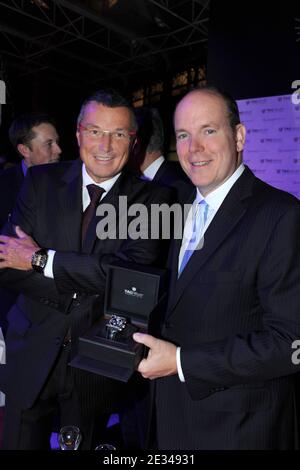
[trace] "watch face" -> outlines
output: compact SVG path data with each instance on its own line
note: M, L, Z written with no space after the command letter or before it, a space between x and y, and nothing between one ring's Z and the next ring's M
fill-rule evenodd
M46 250L41 249L33 254L32 260L31 264L32 264L33 269L37 270L38 272L42 272L46 265L48 257L47 252Z
M46 263L45 257L44 255L40 255L37 261L38 266L41 266L39 267L44 268Z
M107 323L106 327L107 331L107 337L110 339L115 339L117 336L117 334L125 329L127 324L127 318L116 315L112 315L108 322Z

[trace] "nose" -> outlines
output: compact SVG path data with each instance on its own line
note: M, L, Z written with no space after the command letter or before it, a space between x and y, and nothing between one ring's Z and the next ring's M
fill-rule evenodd
M109 151L111 147L111 134L109 133L104 133L100 140L99 141L99 147L100 149L105 151Z
M190 137L189 146L189 151L193 153L194 152L203 152L204 150L204 145L200 137L198 136L192 136Z
M61 148L58 143L55 143L53 150L53 154L58 157L62 152Z

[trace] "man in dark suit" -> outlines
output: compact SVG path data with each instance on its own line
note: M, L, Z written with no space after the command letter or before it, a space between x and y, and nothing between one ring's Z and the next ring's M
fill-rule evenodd
M15 150L22 158L20 163L5 170L0 175L0 230L7 221L14 206L19 192L28 168L34 165L57 162L61 153L59 145L59 139L53 119L49 116L45 114L35 113L29 113L18 117L12 123L9 130L9 135L10 141ZM16 294L10 289L0 289L0 325L5 333L7 326L6 315L16 298Z
M195 187L188 202L193 204L186 220L183 239L174 242L171 250L170 261L172 276L168 307L161 330L161 340L148 335L134 334L134 340L147 345L152 353L138 365L142 376L155 380L157 431L158 448L163 449L290 449L296 446L295 376L300 367L292 358L294 340L300 339L300 249L300 205L296 198L261 181L242 163L242 152L245 140L245 128L240 122L237 105L230 97L213 88L207 87L189 92L178 104L175 113L175 128L179 161Z
M61 149L59 145L59 139L53 119L49 115L38 113L29 113L20 116L13 121L9 130L9 135L10 141L14 149L22 158L20 164L14 166L6 169L0 176L0 228L4 225L15 204L17 196L22 184L28 168L32 166L48 163L53 163L58 161L61 153Z
M8 316L9 324L7 336L7 364L1 372L0 383L7 397L4 439L4 448L27 449L48 448L53 413L59 405L61 416L61 423L78 425L83 433L82 449L91 449L96 445L94 432L100 413L106 416L113 411L118 411L126 394L126 385L119 382L72 368L67 365L70 357L70 328L72 343L102 314L107 264L118 259L144 264L150 264L158 261L162 255L160 248L164 248L159 240L111 237L103 240L96 237L97 216L93 213L87 225L85 215L90 214L92 205L97 206L99 202L109 204L119 212L119 196L127 197L128 206L135 203L144 204L148 209L152 203L168 202L171 192L166 188L156 187L151 183L141 181L124 170L131 148L134 144L136 127L133 113L127 101L117 93L100 91L91 97L83 104L78 120L77 135L81 160L29 169L10 223L19 226L27 235L16 229L19 238L1 236L0 256L3 268L16 268L1 270L0 282L9 285L12 281L21 294Z
M59 144L59 139L53 119L49 116L45 114L35 113L29 113L18 117L12 123L9 130L9 135L10 141L14 149L22 158L20 164L14 166L6 169L0 176L0 227L2 227L6 221L15 204L17 196L28 168L35 165L58 162L61 152Z

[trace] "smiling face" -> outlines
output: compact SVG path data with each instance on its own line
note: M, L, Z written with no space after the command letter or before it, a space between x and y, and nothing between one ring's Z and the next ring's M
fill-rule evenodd
M226 104L221 97L207 91L196 90L185 96L177 106L174 120L177 144L177 152L179 160L183 169L193 183L204 197L219 186L231 176L240 164L242 159L241 154L245 140L245 129L242 124L238 124L234 131L230 125Z
M132 129L132 115L130 109L122 106L111 108L91 100L85 107L82 118L76 135L80 149L80 156L86 167L87 172L95 182L100 183L111 178L121 171L127 161L132 143L132 137L124 138L124 134L128 136L128 134ZM106 132L101 137L97 136L97 132L102 130Z
M27 145L23 144L18 144L18 150L24 158L25 163L27 167L49 163L54 163L58 161L61 153L61 149L59 145L59 138L55 128L51 123L42 123L32 128L34 136Z

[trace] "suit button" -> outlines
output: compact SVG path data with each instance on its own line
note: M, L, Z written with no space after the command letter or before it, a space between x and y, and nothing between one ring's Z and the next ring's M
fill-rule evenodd
M61 338L60 337L56 337L54 340L54 342L56 345L60 345L61 342Z

